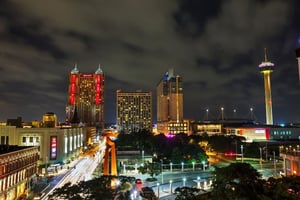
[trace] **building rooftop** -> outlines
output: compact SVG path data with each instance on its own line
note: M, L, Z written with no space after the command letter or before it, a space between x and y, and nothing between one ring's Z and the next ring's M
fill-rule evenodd
M0 155L3 154L9 153L20 150L32 147L30 146L26 146L10 145L0 145Z

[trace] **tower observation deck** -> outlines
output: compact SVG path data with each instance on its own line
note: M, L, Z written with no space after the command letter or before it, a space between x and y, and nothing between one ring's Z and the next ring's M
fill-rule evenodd
M264 76L264 81L265 99L266 118L266 124L272 125L273 123L272 104L271 90L271 86L270 75L273 70L275 65L272 63L268 61L267 56L266 48L264 49L265 53L264 60L259 66L260 71Z

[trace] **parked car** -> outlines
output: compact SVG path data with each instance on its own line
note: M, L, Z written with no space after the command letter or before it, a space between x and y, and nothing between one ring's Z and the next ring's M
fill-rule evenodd
M153 188L147 187L143 187L140 192L140 196L148 200L155 200L157 199L153 190L151 189Z

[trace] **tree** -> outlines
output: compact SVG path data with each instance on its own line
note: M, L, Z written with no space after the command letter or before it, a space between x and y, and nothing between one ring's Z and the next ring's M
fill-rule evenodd
M149 174L153 179L154 175L156 176L160 174L161 172L161 167L160 163L152 162L147 161L147 162L144 163L144 165L139 167L138 169L140 173L145 174Z
M128 192L126 192L132 188L130 186L124 187L124 185L128 185L128 183L133 183L135 179L134 177L116 176L101 176L101 177L84 182L84 181L80 182L77 184L66 183L63 187L55 189L51 195L49 196L49 200L59 199L64 200L70 199L72 200L91 199L95 200L99 199L113 199L117 196L121 198L126 199ZM120 185L112 186L113 183L116 183L117 179L120 183Z
M207 199L207 195L203 195L203 193L204 191L200 189L191 187L180 187L175 189L176 196L175 200L196 200Z
M216 168L214 173L215 177L213 184L213 188L212 193L213 199L231 200L234 199L258 199L259 195L263 194L263 182L260 178L261 176L250 164L246 163L231 163L229 166L221 168Z
M274 178L269 178L265 183L264 192L264 196L266 196L270 199L275 200L279 200L283 199L288 200L296 200L300 199L300 177L298 176L293 176L289 177L285 177L276 179Z

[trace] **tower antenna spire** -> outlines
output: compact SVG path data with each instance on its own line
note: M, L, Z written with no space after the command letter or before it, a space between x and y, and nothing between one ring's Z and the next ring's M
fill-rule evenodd
M265 46L264 51L264 62L268 62L267 55L267 48Z

